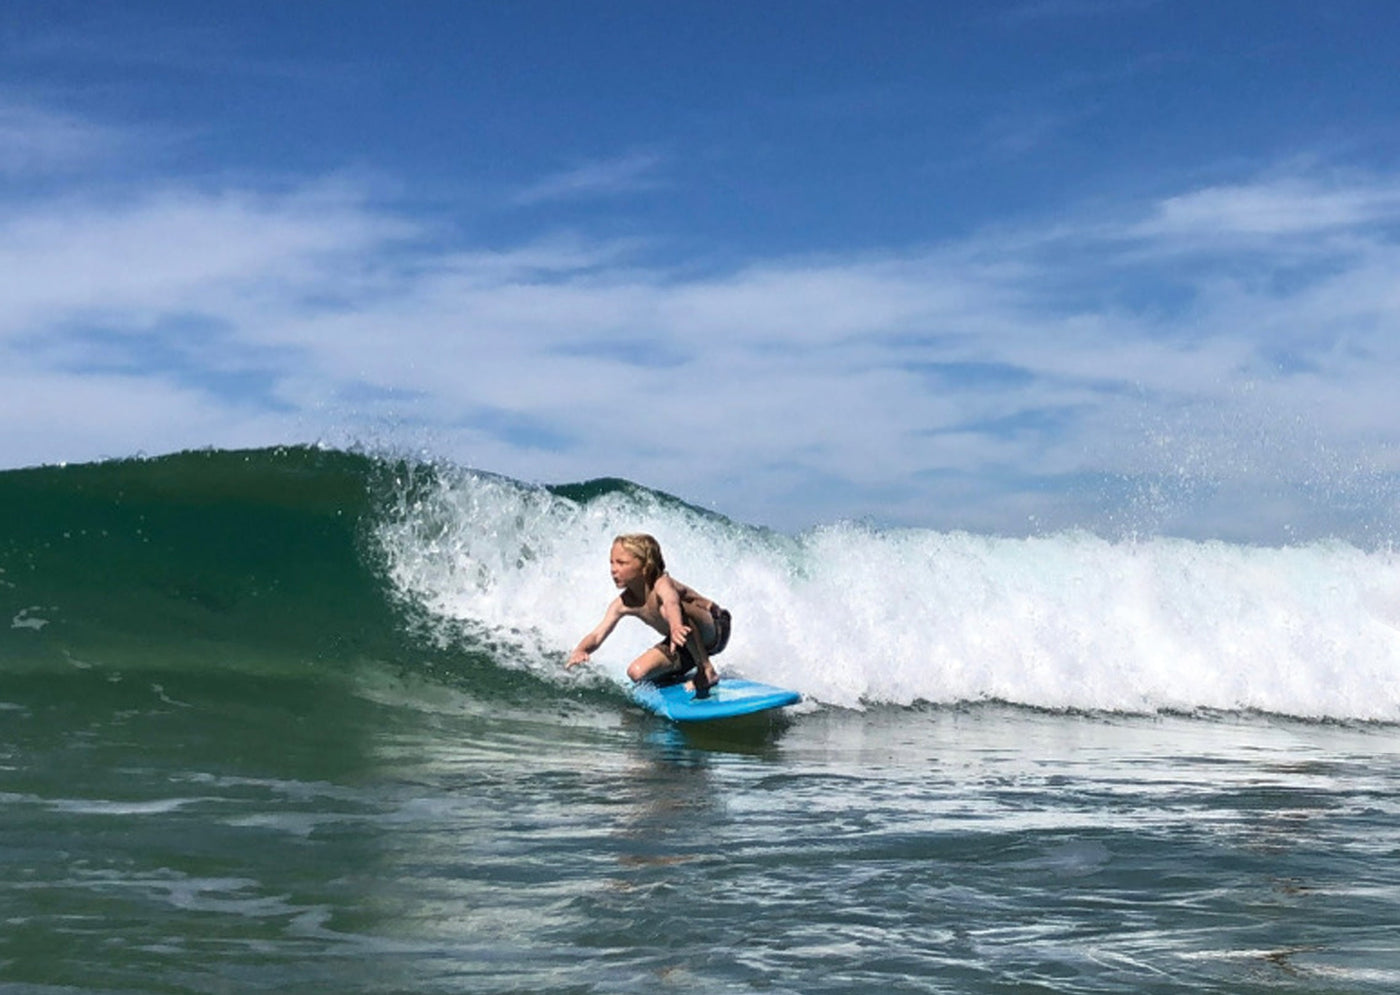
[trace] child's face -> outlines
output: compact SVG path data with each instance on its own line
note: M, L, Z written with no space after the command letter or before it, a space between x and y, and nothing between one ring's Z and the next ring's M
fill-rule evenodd
M640 559L619 544L614 544L611 549L610 560L610 571L614 584L619 588L625 587L642 577L643 573L643 565Z

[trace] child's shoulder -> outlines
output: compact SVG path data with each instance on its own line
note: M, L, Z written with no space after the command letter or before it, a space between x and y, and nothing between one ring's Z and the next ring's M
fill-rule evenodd
M669 574L662 574L656 585L659 589L663 583L667 588L683 600L693 593L689 587Z
M664 594L672 594L683 600L689 591L688 587L667 573L663 573L657 580L653 588L654 596L658 597Z

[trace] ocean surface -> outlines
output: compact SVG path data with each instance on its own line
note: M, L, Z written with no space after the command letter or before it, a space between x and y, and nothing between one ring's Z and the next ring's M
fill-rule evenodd
M504 992L1389 993L1400 989L1400 561L1392 550L1332 542L1272 548L1158 538L1110 541L1085 532L1018 538L836 525L792 537L743 525L621 480L543 488L449 466L311 448L203 452L0 474L0 992ZM637 710L624 690L624 666L653 637L623 626L585 669L566 673L561 662L614 594L606 571L609 538L622 530L657 534L674 575L732 608L736 630L719 670L798 689L806 700L780 717L710 729L677 727Z

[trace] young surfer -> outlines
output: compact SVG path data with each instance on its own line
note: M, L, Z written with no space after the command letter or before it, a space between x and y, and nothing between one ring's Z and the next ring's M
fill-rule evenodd
M730 613L667 574L658 540L645 534L628 534L615 537L610 554L610 569L613 582L622 593L610 603L600 624L581 639L567 661L568 668L587 662L623 617L636 617L662 634L664 638L630 664L626 673L634 681L649 680L660 683L673 683L694 669L692 684L697 698L708 697L709 689L720 680L710 658L723 650L730 636Z

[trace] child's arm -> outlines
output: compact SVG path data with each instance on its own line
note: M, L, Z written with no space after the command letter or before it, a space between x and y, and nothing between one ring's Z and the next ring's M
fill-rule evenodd
M656 590L660 603L660 611L668 626L670 643L673 648L679 650L685 643L691 631L681 606L679 593L675 584L668 575L662 575L657 581Z
M565 667L571 668L588 661L591 653L595 651L611 633L622 616L622 606L621 597L610 603L600 624L583 637L570 655Z

